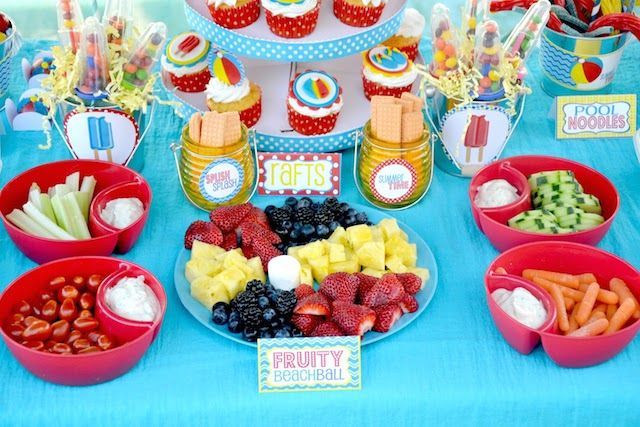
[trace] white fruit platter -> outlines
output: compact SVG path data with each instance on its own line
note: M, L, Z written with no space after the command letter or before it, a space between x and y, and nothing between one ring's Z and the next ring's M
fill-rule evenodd
M382 333L371 331L365 333L361 341L361 345L367 345L388 337L398 332L416 320L425 310L434 296L436 290L438 279L437 265L433 254L429 247L418 233L404 224L397 223L406 234L409 242L414 243L417 249L417 266L429 270L429 276L422 288L414 296L418 304L418 311L404 314L396 321L388 332ZM174 282L177 293L182 303L189 313L199 322L216 333L228 339L247 346L256 347L256 343L243 340L240 334L230 332L226 325L217 325L212 320L212 312L194 298L190 291L190 284L185 275L185 267L191 256L191 251L183 248L179 253L176 260L174 271ZM364 212L373 224L392 217L382 212L366 207L351 203L350 206L360 212ZM269 203L277 205L277 201L285 198L270 198ZM254 205L264 208L268 204L259 202Z

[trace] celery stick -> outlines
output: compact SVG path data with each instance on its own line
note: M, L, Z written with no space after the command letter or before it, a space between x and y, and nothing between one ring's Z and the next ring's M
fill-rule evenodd
M53 195L50 200L54 211L57 224L63 229L70 233L72 233L69 220L62 201L63 196L59 196L54 192L56 192L54 189Z
M79 239L87 239L91 238L87 225L77 201L75 194L75 191L64 196L62 199L63 204L72 228L71 234L72 234Z
M56 238L44 228L37 223L28 216L22 211L18 209L14 209L13 211L6 216L8 220L22 230L29 234L40 237L49 238Z
M40 194L40 210L48 217L53 221L57 223L57 222L51 203L50 199L48 194Z
M74 172L66 177L65 184L70 188L68 189L72 192L79 191L80 181L80 176L79 172Z
M76 238L61 228L36 208L31 202L27 202L23 207L24 212L32 219L49 232L55 236L53 237L65 240L76 240Z
M55 195L59 196L63 196L71 192L70 187L65 184L58 184L54 186L52 198Z
M90 203L89 194L85 192L76 192L72 194L74 194L83 216L85 222L88 222L88 215Z
M88 194L88 199L90 203L93 198L94 192L96 184L96 179L92 176L88 176L83 178L81 187L80 188L80 192L83 192Z
M38 209L41 209L40 200L40 196L41 192L40 188L37 183L33 182L29 190L28 197L28 201L32 202Z

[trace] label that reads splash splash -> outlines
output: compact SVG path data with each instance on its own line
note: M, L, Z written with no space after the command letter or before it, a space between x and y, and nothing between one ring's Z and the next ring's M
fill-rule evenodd
M284 338L280 339L258 339L258 368L259 392L316 391L349 390L361 390L361 369L360 336L348 336L346 337Z
M208 201L216 203L223 203L232 199L238 194L242 187L244 180L244 172L240 163L233 159L229 158L225 158L214 161L207 166L202 173L199 180L199 187L201 195Z
M632 137L636 129L636 95L632 94L625 95L601 95L556 97L556 139L562 139L621 137Z

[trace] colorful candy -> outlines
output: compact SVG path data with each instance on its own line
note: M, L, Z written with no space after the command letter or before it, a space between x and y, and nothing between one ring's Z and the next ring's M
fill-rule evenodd
M549 18L551 6L548 0L540 0L531 6L509 36L504 44L505 56L512 58L518 62L518 68L521 68L528 55L533 49L539 37Z
M486 0L471 0L467 0L463 11L462 22L462 34L468 38L472 40L475 38L476 30L478 21L478 17L481 13L486 12ZM481 1L483 4L477 4Z
M430 73L436 77L440 77L444 75L448 72L457 70L459 66L459 60L458 56L459 42L456 29L452 26L448 8L442 4L439 3L433 6L431 19L432 39L432 46L433 58L429 68Z
M500 69L501 62L503 54L498 25L495 21L491 20L483 23L479 29L475 51L475 67L482 75L479 82L479 95L484 96L489 96L502 92L502 79Z
M102 23L105 28L112 27L118 34L109 34L107 38L108 43L119 45L122 45L123 41L127 39L131 30L132 25L131 18L133 15L133 3L129 0L106 0Z
M83 15L77 0L59 0L57 9L58 25L58 33L60 41L63 47L70 47L75 54L78 50L80 45L81 30L81 26L84 19Z
M144 33L140 36L134 49L130 55L127 63L124 67L123 86L127 88L131 88L135 87L140 88L144 87L151 73L151 69L157 60L166 37L166 33L167 29L165 24L161 22L155 22L149 24Z
M82 36L80 42L80 49L78 53L78 62L80 79L78 83L76 92L81 98L91 101L104 98L107 96L106 88L109 81L109 61L104 29L98 20L93 16L86 19L83 28Z

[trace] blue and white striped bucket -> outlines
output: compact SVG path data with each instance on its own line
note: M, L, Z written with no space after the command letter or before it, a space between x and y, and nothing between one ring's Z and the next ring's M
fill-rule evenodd
M6 98L11 77L12 68L11 67L13 58L17 53L21 45L21 38L14 22L9 18L12 25L12 33L2 42L0 42L0 104L3 105Z

